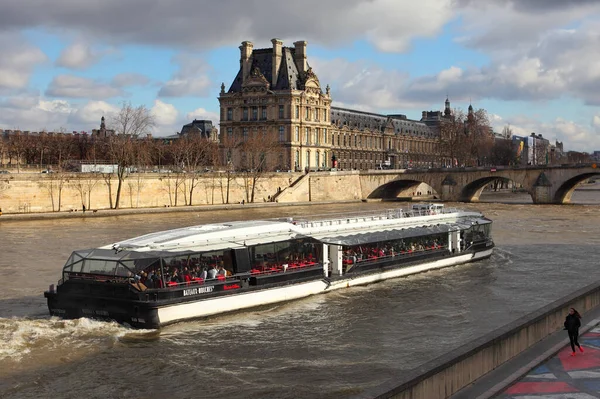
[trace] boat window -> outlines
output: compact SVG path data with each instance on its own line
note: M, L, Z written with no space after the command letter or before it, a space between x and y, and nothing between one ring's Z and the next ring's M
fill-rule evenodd
M138 273L142 271L146 271L147 272L151 269L160 269L160 258L140 258L140 259L121 261L121 263L129 269Z
M112 260L98 259L86 259L81 263L82 267L78 270L75 266L71 271L76 272L92 274L114 275L117 267L117 262Z
M381 258L409 255L420 252L436 250L443 250L447 248L448 234L433 234L428 236L410 237L405 238L345 247L343 249L344 265L352 265L361 262L365 262L377 260Z
M181 283L193 279L209 277L209 272L211 268L218 272L218 270L222 265L227 276L232 275L233 267L229 250L216 251L201 253L192 253L184 255L163 258L163 263L164 281L167 283ZM145 271L150 276L153 267L150 267L150 271Z
M250 247L250 253L251 263L254 268L259 270L275 266L280 266L284 264L299 263L320 263L321 245L313 240L309 239L299 239L288 241L264 244Z
M491 234L491 223L487 223L483 224L476 224L472 225L469 229L465 230L464 237L468 245L474 242L478 242L487 240Z

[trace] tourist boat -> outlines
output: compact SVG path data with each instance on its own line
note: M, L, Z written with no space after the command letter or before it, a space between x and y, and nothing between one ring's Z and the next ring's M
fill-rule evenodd
M293 218L209 224L153 233L93 249L74 251L66 263L57 286L52 285L45 293L51 315L66 318L79 318L83 317L109 319L138 328L154 329L171 323L306 297L311 295L465 263L489 257L494 246L491 236L491 221L478 212L449 209L440 204L418 204L407 210L397 209L357 214L331 215L324 218L298 219Z

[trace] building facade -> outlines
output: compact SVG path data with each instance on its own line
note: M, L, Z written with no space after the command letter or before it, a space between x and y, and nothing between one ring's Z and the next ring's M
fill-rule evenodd
M307 44L304 40L295 42L293 47L284 47L280 40L273 38L271 48L254 50L252 42L244 41L240 47L240 68L228 90L222 83L219 99L220 105L220 138L222 146L227 147L228 156L241 158L245 156L243 143L259 135L278 141L282 149L273 164L275 169L292 170L316 170L333 168L348 169L399 168L439 166L439 126L446 114L450 115L450 105L447 99L445 115L438 111L425 111L420 121L412 120L401 114L385 115L335 107L331 107L332 98L329 85L323 90L321 83L307 61Z

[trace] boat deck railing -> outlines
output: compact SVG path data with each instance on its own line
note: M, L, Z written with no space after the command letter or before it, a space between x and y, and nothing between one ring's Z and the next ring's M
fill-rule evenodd
M407 209L398 208L392 209L365 212L330 214L324 215L320 217L316 216L310 219L293 219L291 222L304 228L311 227L316 227L367 222L382 220L397 219L455 213L460 211L456 208L426 209Z

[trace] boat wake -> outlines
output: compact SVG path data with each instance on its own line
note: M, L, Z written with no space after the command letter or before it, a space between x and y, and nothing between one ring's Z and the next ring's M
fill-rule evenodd
M117 341L128 341L134 339L147 339L157 334L156 330L132 330L113 322L98 321L85 318L66 320L54 317L38 318L0 318L0 361L5 360L20 361L24 358L39 355L44 356L69 346L69 350L76 349L104 348L113 346Z

